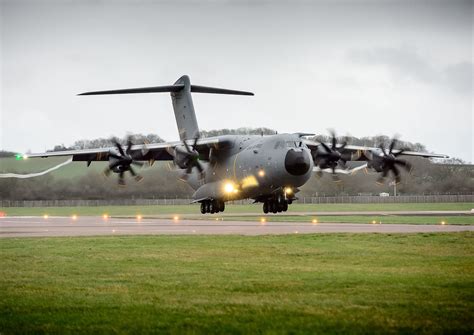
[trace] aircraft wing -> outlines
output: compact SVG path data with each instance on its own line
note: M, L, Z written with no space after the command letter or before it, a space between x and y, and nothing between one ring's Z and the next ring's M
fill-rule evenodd
M351 145L347 145L341 153L342 154L346 154L346 156L351 158L350 161L369 161L374 153L380 152L380 148L374 147L361 146ZM449 156L443 154L427 153L411 151L403 151L401 155L422 157L427 158L448 158ZM316 153L316 151L321 144L321 143L307 139L303 139L304 144L313 152L311 153ZM396 149L395 149L392 153L397 153L401 151ZM329 146L332 144L325 143Z
M174 142L169 142L133 145L130 147L130 154L134 160L141 161L162 161L173 160L172 152L176 146L184 145L182 141L176 141ZM26 158L35 158L40 157L42 158L64 156L72 156L72 161L84 161L88 162L97 161L108 161L110 152L117 153L117 147L102 147L104 148L85 149L61 151L55 151L40 153L27 154ZM211 147L218 147L221 142L216 136L212 138L204 138L197 141L195 148L204 157L208 157L209 151ZM192 145L195 140L186 140L188 145Z

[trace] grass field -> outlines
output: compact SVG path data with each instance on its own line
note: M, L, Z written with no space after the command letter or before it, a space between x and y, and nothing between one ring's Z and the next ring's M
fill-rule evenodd
M474 326L474 233L455 233L451 234L342 234L245 237L235 236L154 236L128 237L1 239L0 248L0 334L48 333L67 334L173 333L178 334L247 333L342 333L365 334L415 333L424 334L461 333L472 334Z
M462 210L466 211L474 208L474 203L444 203L422 204L411 203L413 204L323 204L319 205L299 204L291 205L290 212L273 215L267 215L267 222L311 222L314 218L321 222L358 223L372 223L373 221L385 223L438 224L443 221L449 224L474 224L474 215L458 216L399 216L395 215L377 216L329 216L305 215L301 213L308 212L339 211L343 212L352 211L416 211L439 210ZM69 216L74 214L81 216L99 216L106 214L113 216L136 216L134 215L169 217L176 215L186 215L191 219L206 219L218 217L227 220L243 220L258 221L262 216L261 205L226 205L225 217L218 215L212 216L199 214L199 205L134 206L110 206L88 207L8 208L0 208L0 212L4 212L9 216L27 216L31 215L40 216L47 214L51 216ZM243 213L255 213L255 216L238 216Z
M192 204L190 205L171 205L149 206L108 206L86 207L18 207L5 208L0 207L0 211L7 213L7 215L42 215L46 213L50 215L58 215L67 216L73 214L85 216L95 216L107 213L114 216L129 215L148 215L199 214L199 204ZM307 212L340 211L344 212L355 211L429 211L440 210L467 211L474 208L474 203L431 203L377 204L302 204L295 203L290 206L288 213ZM226 205L225 214L251 213L262 214L262 208L261 204L252 204L248 205Z

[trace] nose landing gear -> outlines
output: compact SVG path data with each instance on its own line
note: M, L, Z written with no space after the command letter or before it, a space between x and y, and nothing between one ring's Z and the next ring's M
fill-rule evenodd
M204 214L208 213L212 214L222 212L225 210L225 205L224 201L215 199L213 200L205 200L201 202L201 213Z

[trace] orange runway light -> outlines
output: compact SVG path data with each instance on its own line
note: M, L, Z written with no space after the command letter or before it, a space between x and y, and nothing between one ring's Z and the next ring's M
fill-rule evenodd
M75 214L74 214L71 216L72 220L77 220L78 216Z
M445 221L441 221L441 225L445 225L447 223Z
M142 215L137 215L136 218L137 220L141 220L142 219Z
M44 219L48 219L49 215L48 217L48 214L44 214L43 217Z
M376 221L374 220L373 219L372 224L376 224Z
M264 224L266 223L266 219L265 218L261 218L260 221L263 225Z
M0 211L0 217L2 217L6 216L6 212Z
M104 220L106 220L110 217L106 214L102 214L104 215L102 216Z
M313 219L312 222L313 224L317 224L318 222L318 220L317 219Z
M179 220L179 216L175 215L173 218L174 221L178 221Z

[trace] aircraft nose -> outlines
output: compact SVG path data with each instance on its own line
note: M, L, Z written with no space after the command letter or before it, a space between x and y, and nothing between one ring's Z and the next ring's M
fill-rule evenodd
M305 150L297 151L293 149L290 149L287 153L285 159L285 167L288 172L292 175L298 176L303 175L309 171L310 165L310 158L308 153Z

